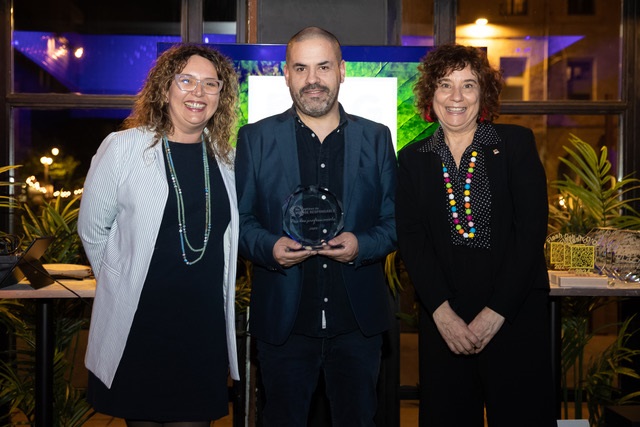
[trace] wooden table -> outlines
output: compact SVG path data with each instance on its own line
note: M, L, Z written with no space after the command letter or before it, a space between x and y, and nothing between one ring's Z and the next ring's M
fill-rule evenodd
M561 411L562 394L561 383L561 342L562 324L561 317L561 297L590 297L594 296L613 297L636 297L640 296L640 284L626 283L615 281L613 287L577 286L572 287L564 286L561 287L553 284L550 286L551 318L551 343L552 373L556 390L557 414L557 418L560 419Z
M96 283L94 279L76 280L65 279L34 291L25 281L0 290L0 298L7 299L36 299L36 341L35 410L35 427L53 427L53 366L55 343L53 324L53 314L51 304L52 299L69 298L93 298L95 294Z

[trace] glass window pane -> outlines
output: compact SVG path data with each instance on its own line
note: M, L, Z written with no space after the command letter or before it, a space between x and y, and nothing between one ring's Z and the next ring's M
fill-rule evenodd
M14 24L13 42L15 67L14 88L15 92L110 94L135 94L141 86L146 74L157 54L157 42L180 42L180 0L164 0L161 7L154 0L115 0L107 2L74 2L66 7L44 0L14 1Z
M529 81L527 62L527 57L500 57L500 67L503 71L504 84L502 92L502 99L507 100L528 100L529 89L528 85Z
M593 62L592 58L568 58L567 61L566 75L567 81L567 99L586 100L592 100L593 86L595 86L595 80L593 70Z
M29 183L43 187L51 184L50 190L72 190L81 189L92 158L101 142L109 133L118 130L124 118L129 114L129 110L34 110L26 108L17 108L13 110L14 147L12 164L23 165L15 171L16 182ZM51 158L51 164L47 165L41 159L45 157ZM38 192L24 190L26 194L32 196Z
M620 100L621 40L621 0L611 1L596 14L587 13L592 2L582 1L574 2L582 13L571 13L565 1L527 1L527 12L522 15L507 15L500 12L505 0L488 0L481 5L475 0L459 0L456 34L458 43L486 47L490 60L495 66L499 66L502 58L523 58L527 63L527 71L520 86L526 89L522 99L531 101L579 99L586 100ZM476 25L475 20L481 17L488 19L488 24L483 26ZM414 26L422 31L425 36L430 29ZM412 3L416 0L404 0Z
M84 1L68 1L64 2L45 0L21 0L14 2L14 24L16 30L25 31L73 32L83 34L170 34L179 35L180 25L181 0L134 0Z
M236 43L236 0L204 0L204 26L203 43Z
M574 135L599 150L603 147L607 147L608 158L612 165L611 174L617 176L619 145L619 117L615 115L529 115L523 116L501 115L496 123L508 123L521 125L532 129L535 135L538 147L538 151L546 171L548 182L562 178L564 174L569 172L559 158L566 157L568 153L563 147L572 147L569 141L570 135ZM556 194L555 190L550 189L549 194Z
M502 14L512 16L523 15L527 15L528 11L528 4L527 0L505 0L502 4Z
M409 46L434 46L433 27L433 2L421 0L402 0L402 22L401 35L402 45Z
M568 0L568 14L573 15L593 15L595 12L595 0Z
M235 24L237 14L236 10L237 2L236 0L204 0L204 22L234 22Z

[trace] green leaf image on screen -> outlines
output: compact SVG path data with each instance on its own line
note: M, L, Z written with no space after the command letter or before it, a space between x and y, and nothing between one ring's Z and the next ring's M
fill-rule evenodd
M397 79L397 151L410 143L429 137L437 128L437 123L428 123L421 118L415 107L413 88L418 78L418 68L420 57L426 54L427 48L423 48L418 54L412 53L412 60L364 60L350 61L345 53L346 69L346 77L392 77ZM278 45L215 45L224 52L234 63L239 79L239 116L238 127L248 123L248 86L249 76L283 76L284 58L284 46ZM385 47L384 52L392 57L395 52L411 48L414 53L416 48L396 47ZM359 50L358 46L343 47L343 52L350 50ZM262 59L254 56L271 56L271 58ZM252 49L259 53L255 54L246 53ZM280 55L282 60L272 58ZM281 112L274 110L273 115ZM371 47L362 47L364 51ZM253 59L245 59L254 55Z

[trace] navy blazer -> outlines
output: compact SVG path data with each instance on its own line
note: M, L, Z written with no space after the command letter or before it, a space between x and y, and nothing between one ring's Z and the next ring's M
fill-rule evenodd
M531 289L549 289L548 278L543 248L547 233L548 206L546 176L536 148L534 136L530 129L514 125L494 125L500 140L497 144L484 146L484 155L491 193L491 261L490 269L494 279L494 289L488 306L511 321L517 314L522 303ZM448 207L445 203L441 160L437 153L418 151L423 145L431 143L432 138L427 138L402 149L399 155L397 206L397 222L400 253L421 302L430 314L445 301L453 297L452 274L456 266L452 255Z
M292 331L297 314L301 295L302 277L300 265L284 269L272 257L275 242L284 235L282 223L282 205L300 183L298 155L295 131L295 109L241 127L239 132L236 155L236 182L240 219L239 253L254 263L249 330L256 338L274 344L282 344ZM344 231L352 232L358 239L359 253L354 263L342 264L342 271L352 309L361 331L368 337L387 330L390 322L389 294L385 281L382 260L396 247L395 212L394 205L397 165L390 132L386 126L356 116L348 115L345 136L344 186L343 191Z

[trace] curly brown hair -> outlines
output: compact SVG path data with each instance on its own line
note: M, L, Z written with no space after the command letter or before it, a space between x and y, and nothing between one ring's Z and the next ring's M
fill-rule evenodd
M493 121L499 116L500 96L503 84L501 71L491 68L485 51L476 47L453 44L444 44L430 51L422 60L418 68L420 76L414 87L414 92L416 100L416 106L424 118L428 112L432 120L438 120L432 108L433 99L439 80L453 72L461 70L469 66L478 79L480 90L480 116L487 121Z
M223 86L219 96L219 104L217 109L206 125L205 135L210 153L228 164L232 164L233 158L232 134L236 129L236 123L238 115L238 77L231 61L215 49L203 45L191 44L177 44L162 53L149 73L142 89L137 95L132 112L124 121L123 128L143 127L155 132L158 143L164 135L173 133L174 127L169 114L168 94L175 75L181 73L191 56L197 55L209 60L214 65L219 79L223 81Z

